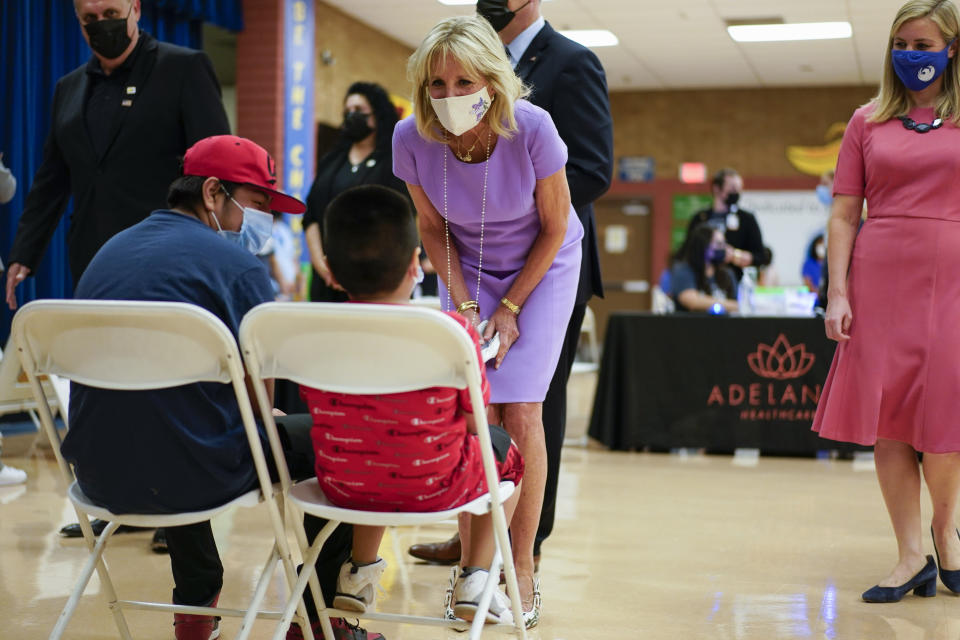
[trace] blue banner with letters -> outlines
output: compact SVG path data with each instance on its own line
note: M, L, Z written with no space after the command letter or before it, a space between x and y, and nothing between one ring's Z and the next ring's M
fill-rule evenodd
M313 106L314 102L314 38L315 30L313 0L286 0L284 8L284 133L283 166L284 190L304 202L313 178L315 151ZM302 241L301 216L285 216L294 232L300 238L303 249L300 253L301 262L309 262L309 256Z

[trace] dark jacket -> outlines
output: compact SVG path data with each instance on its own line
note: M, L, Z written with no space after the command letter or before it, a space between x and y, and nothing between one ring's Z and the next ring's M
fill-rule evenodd
M229 133L229 124L221 102L219 85L208 57L202 52L160 42L141 31L142 45L127 83L135 92L124 96L131 106L122 106L104 155L98 157L85 124L84 107L90 81L84 65L62 77L55 86L51 127L44 146L44 157L29 190L9 259L35 270L58 224L69 198L73 196L74 208L67 237L70 268L75 284L99 248L112 236L146 218L152 210L165 208L167 188L179 175L179 159L194 142L209 136Z
M610 186L613 167L612 119L605 75L599 60L592 51L558 33L547 22L520 57L516 70L519 77L534 90L528 100L550 113L560 136L569 149L566 170L572 203L584 227L583 253L577 303L587 302L592 295L603 296L593 204Z

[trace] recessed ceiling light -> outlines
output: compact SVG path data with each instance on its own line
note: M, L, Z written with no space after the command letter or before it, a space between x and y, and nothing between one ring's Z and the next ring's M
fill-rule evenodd
M607 30L563 30L559 32L568 38L577 42L586 47L596 47L615 46L619 44L619 41L615 34Z
M820 22L815 23L757 24L735 25L728 26L727 30L732 39L739 42L765 42L834 39L848 38L852 37L852 28L849 22Z

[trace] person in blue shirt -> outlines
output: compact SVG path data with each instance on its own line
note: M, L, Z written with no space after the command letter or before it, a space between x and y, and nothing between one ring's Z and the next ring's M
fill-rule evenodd
M807 256L802 267L802 275L804 283L810 292L818 292L820 288L826 256L826 245L824 234L820 233L809 244L807 252Z
M689 232L683 245L674 258L670 270L670 284L671 294L678 311L715 312L718 308L721 313L738 311L737 286L732 270L726 265L728 247L722 231L707 223L701 223Z
M236 337L242 318L252 307L275 298L266 268L256 257L272 234L272 210L298 214L305 210L305 204L275 190L275 163L266 151L251 141L233 136L215 136L198 141L183 157L183 175L171 184L167 198L169 209L155 211L145 220L115 235L99 250L79 281L75 296L79 299L169 301L197 304L220 318ZM74 466L77 482L90 499L116 512L161 513L204 510L257 487L257 478L232 386L215 383L197 383L173 388L144 391L113 391L72 384L69 429L61 450ZM186 605L215 606L223 583L223 569L209 522L165 529L174 579L173 602ZM293 478L313 476L308 415L278 420ZM219 621L211 616L175 614L175 635L178 640L210 639L219 635ZM349 554L350 532L334 536L318 562L321 582L335 581L339 567ZM338 637L366 638L366 633L337 621ZM306 527L312 538L323 522L313 517Z

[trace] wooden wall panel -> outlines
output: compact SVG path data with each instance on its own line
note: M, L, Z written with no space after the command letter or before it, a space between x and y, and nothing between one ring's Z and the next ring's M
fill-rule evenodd
M613 112L615 153L617 157L628 155L653 156L656 160L657 178L677 178L679 162L705 162L710 172L726 166L735 167L743 176L792 177L802 175L787 162L786 149L789 145L817 146L823 144L828 127L835 122L846 122L856 108L870 99L876 92L875 87L852 87L620 92L611 94L611 107Z

